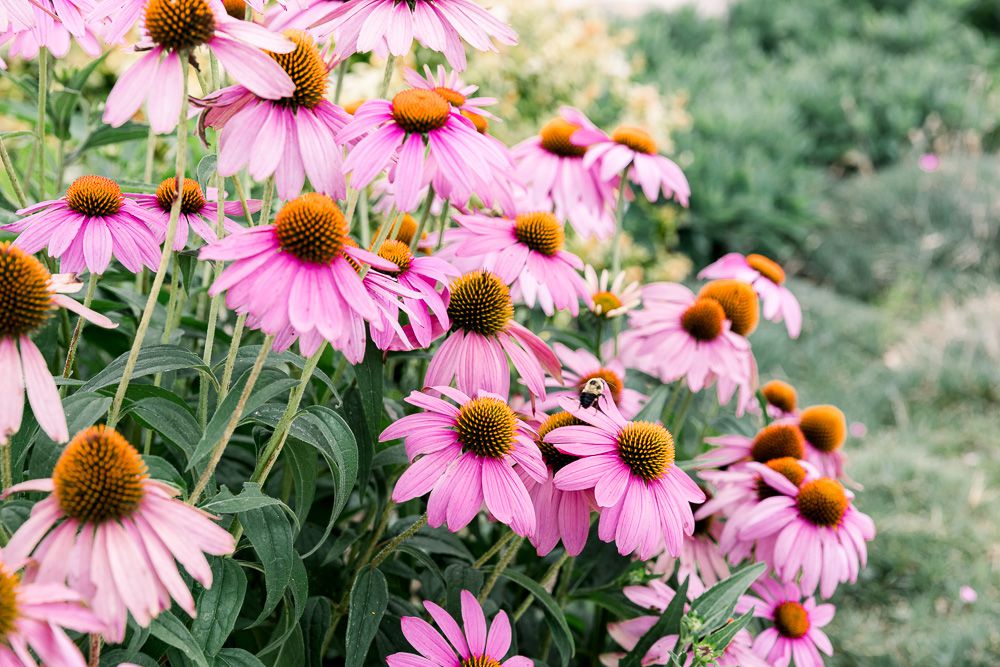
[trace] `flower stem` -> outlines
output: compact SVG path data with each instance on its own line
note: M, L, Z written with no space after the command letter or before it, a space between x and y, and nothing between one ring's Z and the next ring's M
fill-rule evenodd
M376 99L384 99L387 94L394 70L396 57L390 54L387 59L382 82Z
M11 159L2 136L0 136L0 160L2 160L3 166L13 189L19 206L24 209L28 204L23 188L15 170Z
M447 198L443 204L441 215L439 220L438 231L438 236L435 248L435 252L441 249L443 245L444 236L450 217L450 202Z
M75 358L75 354L83 328L85 324L85 317L79 316L72 335L67 352L66 359L62 375L64 378L68 378L72 375ZM83 303L84 308L89 308L92 302L100 275L92 272L89 277L88 283Z
M427 511L421 516L411 526L388 542L375 556L370 562L369 567L376 568L383 562L402 544L408 539L413 536L427 524L428 518Z
M560 558L553 564L538 583L544 587L554 582L564 564L570 559L569 553L564 552ZM535 599L534 595L529 594L513 615L513 621L518 621L531 606Z
M348 66L349 58L345 58L338 66L334 97L334 103L338 105L340 104L343 88L344 79Z
M677 413L677 417L672 424L672 432L676 442L679 442L680 436L683 430L694 396L694 392L688 391L681 403Z
M517 535L511 531L509 531L502 537L479 558L473 564L473 568L478 569L480 568L488 562L512 539Z
M102 645L101 635L98 633L93 633L90 635L89 648L89 654L88 667L99 667L100 663L100 657Z
M233 185L243 210L244 216L249 227L254 227L254 221L250 211L246 194L242 183L238 173L232 179Z
M258 226L266 225L269 221L275 188L275 183L273 175L266 180L262 204L258 219ZM248 215L248 220L252 226L252 219ZM245 203L243 208L247 209ZM235 177L233 180L236 181Z
M206 366L211 366L218 316L223 297L221 293L212 297L209 310L203 354L202 359ZM217 175L216 179L217 197L217 209L216 232L217 238L222 239L225 233L224 221L225 221L224 199L225 178ZM208 421L208 407L209 381L205 375L201 375L199 391L199 414L200 424L204 428ZM214 271L214 280L218 279L224 267L224 262L216 261Z
M360 193L360 211L359 230L358 230L361 246L366 249L370 249L371 239L371 234L369 214L369 202L367 188L364 188Z
M517 536L502 557L490 575L481 591L478 599L481 602L485 601L495 586L500 577L513 560L524 540L523 536Z
M219 391L219 401L221 402L228 393L241 340L247 318L247 314L240 314L237 318L234 328L233 335L231 340L229 352L227 356Z
M5 490L13 484L12 471L11 444L9 439L0 444L0 483L2 483L2 488Z
M48 49L42 46L38 53L39 78L38 83L36 133L37 156L38 182L38 200L45 200L45 149L48 82Z
M627 199L626 201L627 182L629 167L626 167L621 174L620 180L619 195L616 207L616 216L612 252L612 275L616 275L621 271L622 257L622 241L624 230L624 221L627 210Z
M153 176L155 158L156 142L156 132L150 127L147 136L145 162L143 174L143 183L151 183Z
M430 216L435 194L433 185L430 185L425 200L418 225L410 245L411 253L416 251L420 241L424 229Z
M182 100L180 117L178 121L175 170L176 176L176 196L171 208L169 220L159 265L152 284L128 358L108 415L107 426L112 429L117 425L123 401L138 359L142 344L148 331L169 264L173 253L172 249L177 229L183 196L183 187L187 153L188 127L188 90L187 53L181 53L182 71Z
M247 402L259 377L272 346L274 340L274 336L267 336L264 340L253 367L232 414L223 433L213 447L211 457L206 468L202 472L188 499L188 503L193 505L197 503L212 477L222 457L231 437L238 425Z

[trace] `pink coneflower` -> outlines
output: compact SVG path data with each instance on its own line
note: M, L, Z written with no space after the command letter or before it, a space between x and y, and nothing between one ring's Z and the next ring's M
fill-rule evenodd
M665 198L673 197L683 206L688 206L691 191L687 180L679 166L671 160L658 154L656 141L647 131L637 127L623 126L615 130L610 137L598 129L588 128L581 129L573 138L575 142L587 146L588 150L584 157L584 165L588 168L596 168L602 181L616 183L623 171L628 168L628 179L639 185L648 200L655 203L662 192Z
M508 653L512 639L511 626L506 612L499 611L487 630L487 622L482 608L474 595L467 590L462 590L460 596L461 600L462 626L441 607L429 601L423 601L424 607L442 631L440 632L421 618L408 616L400 618L402 633L418 653L397 652L386 657L388 667L442 666L447 667L461 666L472 667L532 667L534 661L521 656L503 657Z
M380 442L403 437L411 464L397 482L392 495L394 502L400 503L430 493L427 510L429 526L437 527L446 523L449 531L456 532L467 526L485 504L491 515L523 537L532 535L536 528L535 513L524 482L515 470L515 465L538 483L546 479L547 471L542 456L534 442L535 432L518 418L505 400L498 395L480 391L471 396L451 387L437 386L429 389L454 401L458 407L427 392L412 392L405 401L425 411L403 417L382 432Z
M179 251L185 248L189 239L189 231L193 230L202 240L209 243L219 240L216 231L218 208L217 194L214 188L209 188L206 196L197 181L186 177L182 189L182 199L173 249ZM176 178L171 177L162 181L154 194L131 194L130 198L150 213L161 244L165 238L170 216L170 212L177 195ZM223 202L224 215L245 215L242 205L239 201ZM244 228L231 218L224 217L223 222L225 231L231 233L240 231ZM260 200L247 200L247 207L250 213L257 213L261 207Z
M753 650L755 654L764 658L774 667L788 667L794 659L794 667L824 667L820 651L829 656L834 652L828 636L820 629L831 622L836 608L831 604L818 604L813 597L806 597L795 582L780 583L769 579L754 583L751 590L759 595L759 600L749 597L754 603L754 615L770 622L770 626L761 632L754 641Z
M0 244L0 444L4 443L21 427L25 391L37 422L45 433L55 442L65 442L68 438L68 430L59 394L45 360L29 335L39 330L57 307L63 307L102 327L111 328L117 326L106 317L95 312L65 295L79 291L83 286L72 275L62 274L52 276L39 261L24 251L6 242Z
M159 263L160 251L152 226L156 226L154 216L124 195L117 183L107 177L91 175L78 178L68 188L63 198L41 202L16 212L27 217L3 226L0 230L20 233L13 244L29 253L36 253L47 246L49 256L60 259L60 272L79 273L86 271L103 275L114 258L132 273L138 273L145 267L155 270Z
M798 416L798 425L804 437L806 448L806 458L820 469L823 475L836 478L843 477L844 459L842 448L847 436L847 424L845 414L834 405L816 405L804 408Z
M9 557L4 553L0 568L0 663L7 667L37 667L32 653L45 665L72 667L85 667L87 662L64 629L87 633L104 631L104 626L84 604L80 594L59 584L47 584L24 581L8 564Z
M801 332L802 318L801 308L796 298L785 285L785 271L780 265L767 257L758 254L742 255L738 253L729 253L705 268L698 274L699 278L732 279L750 283L763 302L763 315L765 319L775 322L785 321L787 331L792 338L797 338Z
M520 213L514 219L474 214L453 216L459 227L448 232L448 256L466 268L483 268L492 272L514 288L516 298L533 308L537 303L545 314L552 316L557 310L567 310L574 316L578 315L580 299L589 304L589 290L580 273L584 265L578 256L564 249L565 237L563 226L552 213L533 211Z
M453 106L464 112L469 112L481 118L496 119L494 115L484 108L496 104L498 99L487 97L472 97L479 90L479 86L467 84L456 71L449 72L440 64L434 74L429 66L424 65L424 76L411 69L406 69L404 76L406 83L413 88L435 91L443 97Z
M276 215L274 224L245 230L202 248L200 259L232 261L210 288L212 296L227 290L226 303L230 309L252 316L266 334L277 335L291 325L300 335L316 331L326 340L336 344L350 328L352 312L369 321L378 318L378 309L349 260L387 271L396 270L396 266L375 254L349 244L347 222L335 202L327 196L316 193L307 193L286 204Z
M775 539L772 551L763 558L782 580L791 581L801 572L800 586L805 594L811 595L819 585L822 597L830 598L839 583L847 581L854 582L867 559L866 541L874 539L875 527L870 517L857 510L852 503L853 494L836 480L828 477L808 478L798 487L783 476L771 474L763 478L778 494L763 500L744 517L739 528L739 538L746 540ZM749 466L763 473L767 467L752 462Z
M786 419L771 423L762 428L753 437L737 434L727 434L706 438L705 442L715 447L696 457L701 465L715 467L727 466L738 462L751 461L763 463L776 458L790 457L796 459L804 459L806 450L804 436L794 420Z
M550 432L545 440L562 452L580 458L561 469L555 476L555 487L565 491L594 490L596 502L601 508L598 537L605 542L615 541L622 556L637 552L640 559L648 559L664 548L673 555L679 554L683 536L693 534L694 522L690 504L704 502L705 495L684 471L676 466L673 436L663 426L650 422L626 421L615 405L606 384L598 402L600 410L580 407L579 400L566 399L562 407L587 424L582 426L569 426Z
M328 86L328 66L308 33L288 30L284 34L295 47L290 53L268 53L294 84L293 93L277 97L258 94L245 85L236 85L217 91L196 104L207 108L201 121L204 125L220 128L218 170L222 176L233 176L246 167L253 178L260 181L274 174L277 193L283 199L290 200L301 193L306 175L315 190L335 198L344 198L346 189L342 168L342 150L334 139L351 118L339 107L325 99ZM268 141L258 140L265 135Z
M791 384L780 380L773 380L761 386L760 390L766 402L768 415L773 419L784 419L798 416L798 397L797 392Z
M555 355L543 340L513 319L514 309L509 290L500 278L484 270L464 274L450 284L448 312L451 323L450 335L435 353L428 367L425 385L447 385L457 378L458 388L467 393L473 393L480 389L505 396L509 395L510 381L509 357L525 385L534 396L545 399L545 372L562 383L561 367Z
M567 426L575 426L585 424L568 412L558 412L548 416L541 413L537 428L538 438L535 442L549 471L546 480L540 483L528 479L526 474L521 475L527 484L536 516L537 530L531 537L531 542L540 557L547 555L562 541L567 554L575 557L581 553L586 543L590 527L590 512L597 507L591 490L565 491L554 486L554 475L577 458L560 452L551 444L545 441L545 437L554 430Z
M608 270L602 270L599 276L593 266L587 264L584 269L584 275L591 298L591 312L597 316L606 319L613 319L639 307L641 303L641 288L637 280L626 284L627 277L625 272L619 272L612 281Z
M177 489L148 477L146 465L138 451L115 431L98 425L79 432L66 447L55 465L51 478L33 480L14 485L3 494L28 491L52 494L33 506L29 519L21 526L4 549L7 557L15 562L31 555L38 566L33 579L40 583L65 583L83 594L106 627L104 635L111 643L123 641L128 612L141 627L145 627L174 601L191 616L195 615L195 602L174 561L179 561L191 577L208 589L212 585L212 572L204 553L222 556L231 553L235 546L232 536L202 511L176 499Z
M372 270L366 274L365 281L382 284L386 289L394 289L396 284L413 291L417 296L403 296L402 305L408 317L410 331L414 340L407 340L411 347L428 348L434 338L435 332L447 330L450 326L448 315L449 294L446 285L459 274L457 269L442 259L431 256L413 255L408 245L400 240L389 239L382 243L379 255L399 268L387 275ZM389 349L398 337L390 324L398 319L398 312L397 317L387 316L389 322L380 330L372 328L372 339L381 350Z
M345 58L355 53L375 52L403 56L409 53L414 39L429 49L442 53L453 68L460 71L465 69L467 64L463 39L476 50L497 52L494 42L506 45L517 44L517 35L515 31L470 0L358 0L342 4L318 16L315 27L323 37L332 33L338 57Z
M343 168L352 175L352 187L364 188L396 160L388 174L397 208L404 212L412 212L419 207L421 189L429 182L439 196L462 202L467 201L475 194L488 197L495 189L495 179L508 179L512 168L509 159L495 144L478 133L474 125L437 92L413 88L398 93L392 100L369 100L358 109L349 123L337 136L339 143L346 144L363 137L350 151Z
M744 337L735 333L723 307L716 299L696 296L683 285L671 283L654 283L644 287L642 293L644 308L630 313L630 328L621 335L621 354L627 365L634 368L643 368L668 383L683 378L691 391L698 392L715 384L720 404L727 404L738 388L740 392L737 408L739 415L752 396L756 378L756 368L749 342Z
M144 40L137 48L150 50L119 77L108 97L103 116L104 122L115 127L122 125L136 113L145 101L150 126L157 133L170 133L178 122L182 104L183 78L188 66L180 61L193 49L203 45L208 47L233 79L260 97L275 99L290 97L295 91L294 83L281 67L261 49L279 53L291 53L296 47L291 41L254 23L232 19L219 0L129 0L115 10L113 25L119 20L131 25L143 11Z
M563 398L577 398L587 382L593 379L602 379L607 385L612 399L624 417L629 419L635 416L641 409L648 397L640 392L625 386L626 368L620 360L612 359L605 364L585 348L574 350L560 343L554 343L553 348L564 368L563 378L568 390L558 391L549 395L543 405L543 409L553 409ZM550 381L549 386L553 388L561 386Z
M512 149L517 168L517 179L527 185L529 199L533 206L552 201L555 214L562 219L567 219L581 236L594 236L605 239L614 231L614 220L609 208L613 199L611 184L602 181L596 169L588 168L583 161L588 147L576 142L576 133L583 129L597 131L596 127L581 111L563 106L559 116L543 126L538 135L522 142Z
M654 579L644 586L626 586L623 591L626 597L635 604L651 611L657 615L646 615L623 621L609 624L608 631L612 638L627 651L632 651L643 636L652 629L677 593L664 583ZM718 667L770 667L768 663L754 654L752 648L753 637L745 630L740 630L723 653L712 664ZM678 640L678 635L667 635L657 640L642 659L641 665L671 665L671 653ZM601 663L609 667L617 667L625 653L613 653L601 655ZM691 600L705 590L704 584L693 577L689 582L688 596ZM685 664L690 664L693 656L689 655Z
M56 3L49 0L33 0L23 3L7 3L9 24L7 28L10 41L8 55L12 58L35 59L43 46L57 58L65 58L74 40L88 56L99 56L101 49L97 37L84 20L84 15L88 10L87 3L70 0L60 0ZM7 41L0 35L0 43Z

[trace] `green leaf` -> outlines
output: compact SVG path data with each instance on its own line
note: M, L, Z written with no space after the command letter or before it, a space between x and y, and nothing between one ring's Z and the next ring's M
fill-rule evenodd
M619 667L641 667L642 660L655 642L664 636L680 634L681 621L684 614L684 608L687 602L687 593L689 580L685 579L680 585L669 605L651 629L644 634L626 657L619 662Z
M707 633L721 626L731 616L740 597L745 594L750 585L765 571L766 565L761 563L747 565L735 571L727 578L700 595L692 604L691 613L697 615L701 620Z
M199 667L209 667L209 662L200 646L191 633L180 620L169 611L165 611L154 620L150 627L152 635L166 644L179 650L187 658Z
M575 644L564 614L560 606L544 588L531 578L518 571L508 569L503 572L502 576L518 584L534 596L544 609L546 618L552 631L553 639L561 656L564 667L569 664L570 660L575 654Z
M137 665L141 667L159 667L159 662L151 657L144 654L134 654L122 649L117 648L109 651L101 651L100 662L101 667L118 667L123 663L129 663Z
M134 402L127 411L131 414L146 427L154 430L178 447L189 457L195 444L201 438L201 430L197 421L190 410L174 401L160 397L150 397Z
M80 147L69 157L67 161L73 161L77 159L85 152L93 148L120 143L145 139L148 134L148 126L129 122L117 128L103 125L89 135Z
M634 419L637 421L651 421L655 422L660 420L666 405L671 389L671 385L666 385L660 384L652 393L649 399Z
M140 352L131 379L182 369L194 369L204 374L218 387L216 378L198 356L180 347L168 345L156 345L142 348ZM110 363L82 387L80 391L94 391L117 383L121 380L129 353L127 351Z
M208 187L215 184L211 180L216 172L217 156L213 153L204 156L199 162L196 169L196 179L203 191L207 191Z
M211 455L216 443L225 434L227 424L236 410L239 399L253 369L248 369L236 382L217 409L195 447L188 464L188 470L202 467ZM251 414L272 399L287 391L298 383L296 380L272 373L262 373L244 407L241 419Z
M273 504L246 511L241 518L246 534L257 554L264 571L266 594L264 607L250 627L257 625L273 612L277 606L292 577L292 565L294 556L292 527L288 515L281 509Z
M359 471L358 476L359 484L362 488L366 486L371 469L376 440L380 431L383 408L383 354L369 338L367 345L365 356L360 364L354 366L358 396L365 423L366 437L358 438L359 460Z
M258 652L258 655L263 656L276 651L280 652L287 639L292 636L298 629L299 620L304 612L308 596L308 573L301 557L295 554L292 563L292 573L289 585L285 595L285 604L278 622L275 626L268 644Z
M305 521L311 508L316 494L318 473L318 452L311 446L292 437L285 443L286 464L292 473L295 491L295 512L301 525Z
M301 667L305 662L305 647L303 633L300 625L295 624L288 635L282 643L273 661L273 667Z
M361 667L364 663L371 643L377 631L388 604L388 590L385 577L378 568L365 568L357 577L350 593L348 624L346 634L346 655L345 662L347 667Z
M69 129L72 115L76 108L83 89L87 81L94 71L107 57L112 52L109 50L89 63L84 67L75 72L62 91L53 94L49 99L48 112L52 118L53 132L57 137L64 140L70 138Z
M214 667L265 667L264 663L258 658L244 649L232 648L222 649L215 658Z
M225 487L214 497L200 506L203 510L216 514L240 514L265 507L274 506L280 507L290 515L294 516L291 510L280 500L262 493L260 484L252 482L244 482L243 489L239 495L234 495Z
M326 634L332 620L332 615L330 603L326 598L314 597L308 599L301 623L304 638L305 652L305 659L304 664L308 667L322 667L323 659L322 649Z
M197 600L197 616L192 624L191 633L207 655L214 656L220 651L235 626L246 593L247 579L242 567L235 561L229 558L213 558L211 563L214 583L210 589L203 589Z
M705 642L718 651L723 651L740 631L747 627L754 617L753 609L730 621L727 618L727 623L707 637Z

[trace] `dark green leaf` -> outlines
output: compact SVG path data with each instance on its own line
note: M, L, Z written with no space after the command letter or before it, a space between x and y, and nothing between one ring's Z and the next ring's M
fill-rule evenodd
M273 667L301 667L305 662L305 647L303 633L300 625L295 624L288 635L282 642L279 649L275 655L273 663Z
M380 431L383 407L383 354L369 338L367 345L365 356L361 363L354 367L358 395L362 412L365 422L367 437L358 439L359 461L358 481L362 488L366 487L371 468L376 440Z
M680 585L669 605L651 629L644 634L625 658L620 661L619 667L640 667L643 659L654 643L663 637L669 635L679 635L685 606L687 602L687 593L689 580L685 579Z
M148 134L148 126L129 122L118 128L102 125L87 137L83 144L69 157L70 162L76 159L86 151L93 148L120 143L145 139Z
M518 571L508 569L503 572L503 577L517 583L534 596L537 602L541 604L545 612L545 616L551 628L553 639L561 656L564 667L569 664L570 660L575 654L575 644L563 611L560 606L550 594L535 581Z
M169 611L165 611L154 620L150 627L152 635L166 644L179 650L189 660L200 667L208 667L209 662L198 643L184 624Z
M188 369L196 370L206 375L217 387L217 381L208 368L197 355L180 347L168 345L157 345L141 348L131 379L177 370ZM110 363L82 387L81 391L94 391L118 383L121 379L129 353L126 352Z
M318 472L318 454L315 448L294 438L289 438L284 447L286 464L293 475L295 494L295 512L301 524L305 521L314 500L316 492Z
M324 598L314 597L308 600L301 622L303 633L306 654L304 664L308 667L322 667L323 659L322 649L326 634L332 620L332 614L329 601Z
M289 514L293 514L290 509L280 500L263 494L259 484L252 482L244 482L243 489L239 495L233 495L228 488L224 488L214 497L201 506L203 510L216 514L239 514L270 506L278 506Z
M750 610L740 616L728 622L706 638L706 642L716 650L721 651L728 647L737 633L748 626L754 617L753 610Z
M222 649L216 657L215 655L214 667L265 667L264 663L254 655L243 649L233 648Z
M215 175L217 160L217 156L213 153L204 156L199 162L196 169L196 178L203 191L207 191L208 187L215 184L209 180Z
M740 597L745 594L750 585L765 571L766 565L761 563L747 565L735 571L727 578L700 595L692 604L691 613L697 615L702 621L705 631L709 632L721 626L731 616Z
M648 421L659 421L661 418L666 405L667 400L670 394L671 385L664 385L660 384L652 393L649 399L634 419Z
M241 518L247 536L257 553L264 570L266 597L264 606L257 618L251 625L256 625L272 613L277 606L292 577L292 563L294 558L292 525L286 512L273 504L246 511Z
M160 397L151 397L137 401L131 405L128 411L146 427L154 430L181 449L189 457L194 447L201 437L201 430L197 421L189 409L171 400Z
M376 568L365 568L356 579L350 594L348 624L346 634L346 656L345 661L347 667L361 667L364 663L371 643L377 631L388 604L388 592L386 580L381 571Z
M213 558L211 563L213 575L213 584L211 588L201 592L197 601L197 616L192 624L191 633L208 656L214 656L220 651L233 629L242 606L247 586L247 579L242 567L235 561L229 558Z
M285 603L279 620L274 629L267 645L259 651L257 655L264 656L273 652L280 652L286 640L298 630L298 622L304 612L308 596L308 575L301 557L295 553L292 564L292 573L289 585L285 595Z

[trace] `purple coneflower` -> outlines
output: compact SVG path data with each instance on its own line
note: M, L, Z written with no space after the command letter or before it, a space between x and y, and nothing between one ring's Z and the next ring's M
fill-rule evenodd
M789 667L793 660L795 667L823 667L824 662L820 654L832 655L833 647L828 637L821 629L833 619L835 608L833 604L818 604L814 598L804 596L798 585L793 582L780 583L769 579L753 584L752 589L761 599L748 596L754 603L754 615L770 622L770 626L761 632L754 641L753 651L774 667Z
M563 378L568 389L556 391L548 396L542 406L543 409L553 409L563 398L577 398L588 381L599 378L606 383L612 399L624 417L629 419L635 416L641 409L648 397L640 392L624 386L627 372L623 363L617 359L611 359L605 364L585 348L574 350L560 343L554 343L553 348L564 368ZM556 390L560 387L551 380L548 385Z
M738 253L729 253L705 268L699 274L699 278L733 279L750 283L763 302L763 315L765 319L775 322L784 321L790 338L797 338L801 332L802 318L801 308L796 298L785 285L786 274L783 268L768 257L758 254L742 255Z

